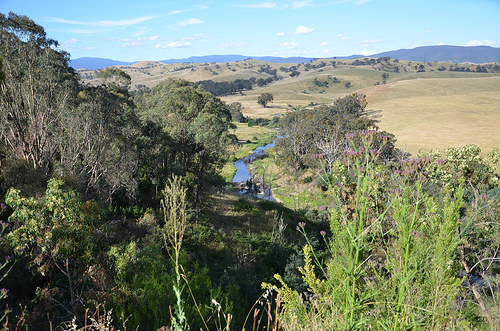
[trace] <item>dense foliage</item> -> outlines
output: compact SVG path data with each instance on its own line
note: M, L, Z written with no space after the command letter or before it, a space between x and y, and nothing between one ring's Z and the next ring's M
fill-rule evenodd
M3 329L70 330L169 330L228 330L232 329L317 330L497 329L500 322L500 178L496 168L500 155L495 149L485 157L476 145L424 153L412 158L394 148L394 136L378 130L369 113L364 95L352 94L325 105L290 112L279 120L280 136L274 150L275 160L292 196L297 185L306 183L316 196L307 207L290 209L279 202L242 197L221 178L220 169L230 158L231 146L237 142L232 121L245 122L239 102L228 105L199 85L172 78L132 96L127 90L131 78L116 67L100 71L104 84L97 86L83 85L68 64L68 54L58 50L56 42L46 38L45 30L25 16L0 14L0 189L0 306ZM276 70L261 65L260 72L275 76ZM263 107L274 98L270 95L262 95ZM366 63L389 63L391 59L380 58ZM253 118L249 126L265 121ZM314 175L300 179L304 172Z

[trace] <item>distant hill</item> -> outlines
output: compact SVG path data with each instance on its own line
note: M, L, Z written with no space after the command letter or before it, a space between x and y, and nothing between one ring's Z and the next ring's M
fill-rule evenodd
M117 61L109 59L93 57L81 57L83 58L78 58L70 61L69 66L75 69L99 69L111 66L129 65L135 62L129 62Z
M385 57L402 60L424 62L449 62L462 63L466 62L477 63L485 63L500 62L500 48L496 48L488 46L428 46L384 52L371 55L372 58ZM214 62L219 63L242 61L251 57L242 55L210 55L206 56L193 56L188 58L176 59L170 59L159 61L166 64L177 63L210 63ZM84 57L76 59L70 61L70 66L76 69L101 69L109 66L130 65L136 62L125 62L108 59L91 57ZM291 57L287 58L281 57L262 56L250 58L267 62L280 63L305 63L316 59L304 57ZM341 59L355 59L365 56L359 55L352 55L350 56L339 56L334 58Z
M213 63L211 62L222 63L228 62L241 61L251 58L257 60L268 62L279 63L302 63L309 62L315 58L297 57L287 57L289 58L277 57L266 56L260 57L252 57L240 55L211 55L209 56L193 56L188 58L180 59L172 59L159 61L166 64L175 63Z
M386 57L388 56L394 59L423 62L449 62L462 63L466 62L477 63L485 63L500 62L500 48L496 48L488 46L454 46L441 45L437 46L428 46L418 47L411 49L403 49L375 54L369 57Z

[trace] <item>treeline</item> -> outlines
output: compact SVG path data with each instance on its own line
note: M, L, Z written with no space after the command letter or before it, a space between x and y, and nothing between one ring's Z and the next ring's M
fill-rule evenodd
M247 90L252 90L253 86L257 85L258 87L262 87L267 85L280 78L276 76L273 77L263 78L256 79L258 78L252 77L249 79L237 79L233 81L227 81L217 82L210 80L199 81L195 84L198 86L202 86L205 91L209 92L215 96L222 96L235 94Z
M185 191L182 201L185 215L190 220L201 218L202 196L208 187L226 182L218 172L228 159L230 147L238 141L230 131L233 127L230 107L219 99L184 80L168 79L150 90L145 89L133 97L128 91L129 76L118 68L108 68L98 73L104 84L99 86L83 85L74 71L68 66L69 54L59 50L57 42L48 38L43 28L27 17L11 13L0 15L0 181L1 205L0 280L1 320L6 329L15 328L16 324L40 330L71 324L87 325L86 310L98 313L107 310L130 317L130 323L148 329L171 324L169 310L176 295L168 279L172 274L173 265L164 240L166 235L165 218L171 207L159 208L171 195L163 192L165 185L175 178L175 183ZM183 256L183 265L205 283L192 287L203 298L213 290L207 268L198 266L194 255L187 258ZM194 311L186 312L192 326L201 325ZM148 297L151 304L146 311L140 311ZM162 282L154 285L150 282L152 276ZM223 302L222 293L213 297Z

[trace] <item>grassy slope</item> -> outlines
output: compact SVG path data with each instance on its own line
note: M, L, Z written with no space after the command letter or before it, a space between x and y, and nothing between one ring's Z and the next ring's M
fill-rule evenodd
M485 77L480 74L462 74L462 77L448 78L427 78L406 80L360 90L367 95L369 108L382 110L379 126L383 129L395 134L398 140L397 147L405 147L407 151L413 154L419 150L444 149L451 146L460 147L472 143L476 144L486 151L500 147L500 76Z

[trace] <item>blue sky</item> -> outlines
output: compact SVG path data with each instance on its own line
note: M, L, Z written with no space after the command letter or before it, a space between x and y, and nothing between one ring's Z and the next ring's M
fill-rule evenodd
M11 11L17 14L28 16L45 29L49 37L59 41L62 49L68 51L73 59L86 56L107 58L124 61L159 60L218 54L236 54L252 56L281 56L328 57L358 54L368 55L384 51L440 44L469 46L484 45L500 47L500 0L294 0L272 1L263 0L223 1L170 1L148 0L139 1L87 0L70 1L66 0L0 0L0 12L6 14Z

